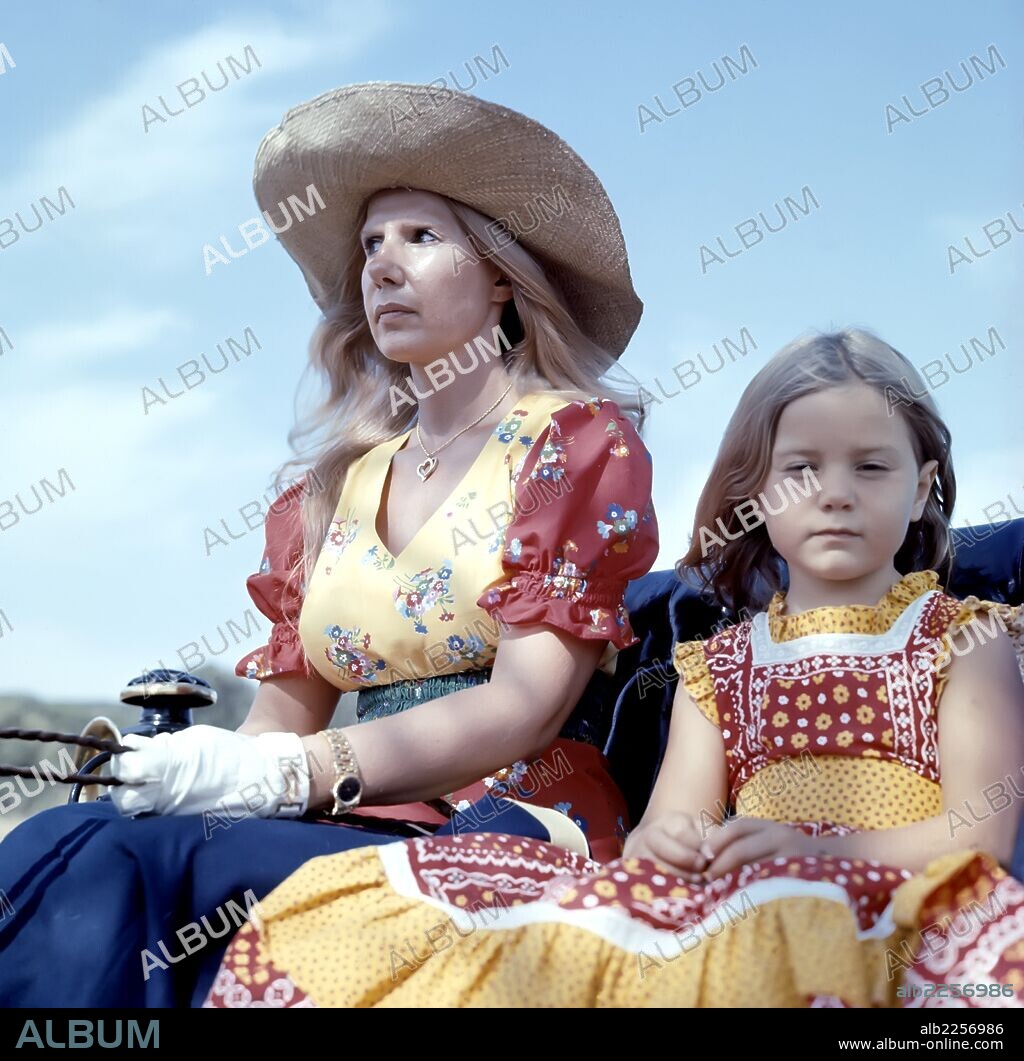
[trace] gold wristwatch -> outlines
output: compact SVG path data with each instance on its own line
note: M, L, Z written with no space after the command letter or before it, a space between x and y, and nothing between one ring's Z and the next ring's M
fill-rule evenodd
M320 731L330 744L332 749L335 775L331 788L331 792L334 798L333 815L340 815L352 810L359 805L363 792L363 779L352 746L342 731L338 729L329 729Z

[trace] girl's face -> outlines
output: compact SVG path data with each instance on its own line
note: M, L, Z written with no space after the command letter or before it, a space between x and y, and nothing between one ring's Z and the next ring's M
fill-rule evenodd
M371 199L366 220L359 236L366 256L362 274L362 290L365 313L373 339L383 355L393 361L425 365L456 350L465 358L462 346L480 336L490 341L504 302L512 297L512 286L493 263L474 254L459 223L443 198L427 191L395 190L377 192ZM388 303L404 308L394 312L381 312Z
M893 566L892 561L903 542L910 523L920 519L939 464L933 459L917 467L909 426L901 415L889 415L882 393L858 381L830 388L795 399L784 408L777 426L770 469L763 491L767 532L776 551L794 568L809 577L829 582L856 579ZM779 512L768 516L768 507Z

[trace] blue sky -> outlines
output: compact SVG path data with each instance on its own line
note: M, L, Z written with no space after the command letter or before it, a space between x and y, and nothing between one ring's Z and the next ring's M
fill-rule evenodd
M0 691L105 698L146 665L174 661L177 648L239 622L250 603L243 584L262 556L261 528L208 553L203 531L223 518L239 532L239 508L268 492L270 474L283 458L316 311L295 264L270 242L206 274L201 248L225 235L239 249L238 226L257 213L250 180L256 145L289 107L346 82L447 80L481 55L492 65L472 91L544 122L568 141L603 179L620 216L645 316L621 363L641 380L669 384L678 365L747 330L757 348L654 410L645 437L653 455L662 550L655 567L668 568L687 546L693 507L739 392L772 351L806 329L859 324L873 328L921 366L978 339L995 352L934 392L953 434L960 493L954 522L985 522L984 508L1010 495L1024 508L1020 275L1024 214L1021 156L1022 8L1009 2L828 5L819 3L538 3L488 8L475 3L309 2L175 4L86 1L0 5L0 131L0 417L3 452L0 505L65 470L75 488L0 531ZM143 389L250 327L261 347L177 399L144 410ZM143 106L175 99L175 86L242 55L248 45L261 63L182 114L144 127ZM701 266L700 246L739 248L735 227L789 198L803 203L807 187L818 205L734 257ZM74 203L14 241L7 222L18 210L29 228L43 196L57 206L62 186ZM743 45L756 62L711 93L724 55L740 65ZM265 626L217 658L226 667L265 638ZM948 249L967 238L980 257L950 269ZM963 86L973 55L987 64L964 92L949 89L946 70Z

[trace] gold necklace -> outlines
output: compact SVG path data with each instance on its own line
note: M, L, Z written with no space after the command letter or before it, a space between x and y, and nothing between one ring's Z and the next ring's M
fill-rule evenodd
M428 452L423 444L418 419L415 430L417 441L427 458L416 469L421 482L425 482L437 467L438 461L435 455L447 446L463 433L478 423L492 411L502 401L512 388L514 383L510 383L503 394L486 410L475 420L457 433L432 452Z

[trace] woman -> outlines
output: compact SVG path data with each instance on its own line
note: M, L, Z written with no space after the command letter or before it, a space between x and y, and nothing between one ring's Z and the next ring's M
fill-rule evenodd
M0 849L0 885L17 914L0 925L0 1001L8 1005L197 1005L207 992L232 928L224 909L260 898L310 857L397 840L411 832L489 830L546 839L600 859L617 856L627 824L624 800L606 771L601 718L579 700L596 669L611 671L616 651L635 642L623 602L626 583L650 570L658 552L649 456L630 417L636 410L602 380L635 329L640 313L617 220L601 184L576 154L549 130L513 111L462 94L435 108L429 86L374 83L343 88L291 110L259 147L254 182L256 196L325 315L312 344L312 364L326 376L328 395L295 437L321 437L280 470L302 464L309 472L282 495L267 518L264 562L248 584L253 600L274 623L269 643L239 662L237 671L261 682L249 716L237 733L201 726L153 738L125 737L132 750L114 760L112 800L45 811L13 831ZM358 690L358 725L327 730L342 691ZM299 197L324 208L292 224L286 207Z

